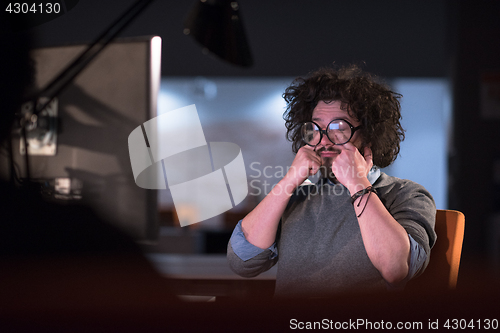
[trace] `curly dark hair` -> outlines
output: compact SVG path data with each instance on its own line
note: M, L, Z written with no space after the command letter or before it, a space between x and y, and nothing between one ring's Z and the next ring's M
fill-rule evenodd
M319 101L329 102L340 101L342 110L346 110L350 116L359 121L362 125L361 132L364 145L370 145L373 155L373 164L379 167L385 167L393 163L400 151L400 143L405 137L400 121L401 117L399 100L403 95L394 92L373 75L363 71L356 65L352 65L345 67L338 68L330 67L322 68L312 73L306 78L300 77L294 80L283 94L287 106L283 116L287 130L287 139L293 142L293 150L295 154L303 144L300 129L303 123L311 120L313 111Z

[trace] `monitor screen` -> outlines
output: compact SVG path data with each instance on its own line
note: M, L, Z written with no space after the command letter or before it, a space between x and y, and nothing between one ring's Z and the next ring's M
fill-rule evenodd
M156 115L157 100L160 81L161 41L159 37L148 36L117 40L106 47L73 81L57 98L54 104L48 107L57 118L55 135L49 134L29 141L30 177L44 184L52 199L59 201L77 201L89 205L103 218L116 225L140 242L154 241L158 235L156 191L143 189L135 185L128 149L128 136L137 127ZM46 47L32 50L32 58L36 73L34 90L40 90L52 80L86 48L86 44ZM14 138L14 159L19 176L25 176L24 149L23 140ZM3 166L3 172L8 173L7 167Z

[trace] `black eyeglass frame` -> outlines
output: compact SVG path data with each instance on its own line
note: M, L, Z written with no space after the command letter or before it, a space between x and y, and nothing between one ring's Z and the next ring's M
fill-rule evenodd
M326 127L326 128L330 127L329 126L332 122L341 120L348 124L351 130L351 134L349 138L346 142L342 143L337 143L333 142L331 138L328 135L327 129L322 129L321 128L317 123L313 121L309 121L302 124L301 129L301 131L302 141L306 144L312 147L316 147L322 140L323 134L325 134L329 141L333 143L335 145L343 145L347 143L351 140L354 135L354 133L358 130L362 128L362 125L355 127L348 121L344 119L340 118L338 118L330 121ZM308 123L312 123L318 127L320 133L320 137L319 142L315 145L310 144L305 141L302 128Z

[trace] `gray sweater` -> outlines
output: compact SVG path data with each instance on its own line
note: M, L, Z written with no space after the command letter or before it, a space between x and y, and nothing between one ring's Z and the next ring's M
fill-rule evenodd
M336 185L326 182L320 182L316 184L301 186L292 197L282 217L277 235L278 256L273 259L271 250L266 250L251 259L244 261L235 254L230 242L228 246L228 259L231 269L238 274L245 277L254 277L278 263L275 296L296 296L319 297L340 292L365 291L387 289L387 284L370 260L364 247L360 230L348 190L340 184ZM434 228L436 208L432 197L421 185L408 180L404 180L381 173L374 185L381 200L391 214L405 229L412 238L421 245L427 254L427 260L419 273L424 270L430 257L430 250L436 239Z

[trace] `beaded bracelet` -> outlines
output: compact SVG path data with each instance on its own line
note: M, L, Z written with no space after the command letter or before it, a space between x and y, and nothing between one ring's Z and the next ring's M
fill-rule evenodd
M368 186L368 187L355 193L351 198L351 201L354 206L354 202L359 198L363 196L367 193L369 193L369 195L361 212L357 217L360 217L364 211L366 207L370 197L371 193L373 192L377 193L375 188L372 186ZM360 205L362 200L360 200L357 206L358 208Z

